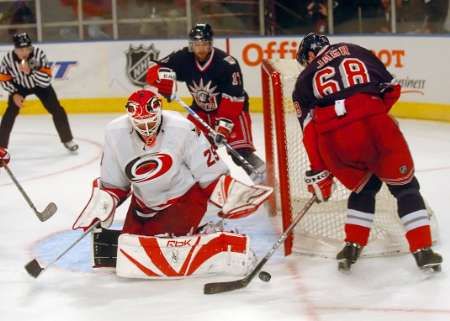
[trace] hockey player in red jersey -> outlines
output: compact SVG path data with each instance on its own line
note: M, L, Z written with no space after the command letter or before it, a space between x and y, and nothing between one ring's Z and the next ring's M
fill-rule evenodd
M156 86L163 96L170 98L176 89L176 80L185 82L193 98L192 109L210 126L218 133L213 139L215 144L219 146L226 141L255 168L258 173L265 173L265 164L255 153L252 135L252 125L249 110L248 96L243 87L243 77L238 61L220 49L213 47L213 30L209 24L197 24L191 31L189 35L190 41L189 46L171 54L149 67L147 75L147 81L150 85ZM205 130L190 114L188 118L195 123L198 128ZM233 160L237 165L243 166L233 155ZM247 168L243 167L247 174L251 175ZM265 175L257 175L262 178Z
M375 196L383 183L387 184L388 189L397 200L398 214L404 225L409 246L419 268L439 270L443 258L431 249L432 243L429 218L417 179L414 174L414 164L406 141L395 120L388 115L390 109L400 96L400 86L393 83L393 78L379 59L370 51L354 44L346 43L330 44L328 38L322 35L311 33L304 37L299 47L297 58L298 62L305 67L298 77L293 94L293 99L303 131L303 142L309 157L311 170L306 173L305 180L310 191L316 194L319 200L325 201L332 195L333 175L352 192L348 200L348 212L345 226L346 244L342 251L338 253L339 267L346 270L357 260L363 248L367 244L375 210Z
M195 128L194 124L177 112L162 110L162 101L160 95L148 90L139 90L130 96L126 105L127 114L111 122L106 129L100 178L95 180L91 199L74 224L73 229L81 228L86 229L100 221L103 227L110 226L117 206L121 204L131 195L131 200L121 234L118 238L117 265L117 273L122 276L131 277L181 277L196 273L205 260L211 267L219 264L213 257L218 254L226 255L227 248L234 252L236 236L240 244L236 250L242 255L249 255L245 250L248 245L247 237L220 233L207 236L196 234L206 212L209 201L220 208L220 216L226 218L239 218L252 214L273 191L270 187L256 185L248 186L232 178L228 173L228 168L202 133ZM189 270L180 270L175 273L169 260L174 247L179 251L196 253L204 247L202 254L195 259L194 255L177 257L177 262L181 262L182 257ZM143 268L138 261L151 261L152 267ZM206 243L201 248L202 240Z

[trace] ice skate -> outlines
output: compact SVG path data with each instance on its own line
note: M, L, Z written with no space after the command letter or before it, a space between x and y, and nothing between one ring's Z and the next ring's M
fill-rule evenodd
M436 253L430 248L425 248L417 250L413 254L413 255L416 261L418 267L422 270L437 272L441 272L441 263L443 262L443 258L440 254Z
M351 265L355 263L359 257L362 250L362 246L358 245L360 244L347 242L344 248L338 253L336 257L338 261L338 270L341 271L350 271L351 267Z

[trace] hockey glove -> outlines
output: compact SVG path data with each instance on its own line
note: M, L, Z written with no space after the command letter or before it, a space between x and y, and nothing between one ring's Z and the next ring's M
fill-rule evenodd
M117 196L101 188L100 179L96 179L93 183L93 187L92 192L90 199L85 207L77 219L72 226L73 230L81 228L85 231L91 226L100 220L102 228L107 228L111 226L113 219L114 215L118 202Z
M172 69L165 67L161 67L156 63L152 63L147 72L146 81L149 85L154 86L158 89L158 93L160 94L170 101L175 97L177 91L177 87L176 74Z
M249 186L235 179L228 175L222 175L216 184L210 197L210 201L217 206L222 208L222 209L218 216L229 219L236 219L245 217L255 212L262 203L270 196L273 191L273 188L261 185L255 185Z
M323 202L328 200L332 194L333 188L334 183L332 174L327 170L317 171L308 170L305 174L305 182L310 193L315 194L319 202Z
M6 148L4 148L0 147L0 167L4 167L3 166L8 164L10 160L10 156Z
M228 119L224 118L221 118L216 120L215 127L216 134L214 138L214 143L218 146L219 146L225 143L228 139L233 129L234 125L232 121Z

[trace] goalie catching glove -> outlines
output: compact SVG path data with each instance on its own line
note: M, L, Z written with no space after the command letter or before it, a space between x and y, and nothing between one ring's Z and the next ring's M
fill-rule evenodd
M172 69L165 67L160 66L156 63L152 63L149 67L146 77L146 82L150 85L155 87L158 89L158 93L160 94L170 101L176 96L177 88L176 73Z
M333 181L333 177L329 171L325 170L320 171L316 171L308 170L305 174L305 182L307 186L309 192L316 195L318 201L321 202L327 201L330 197L332 193L333 189L334 182Z
M71 229L77 229L81 228L85 231L94 224L99 221L104 229L111 226L118 203L127 197L128 193L124 191L115 189L101 188L101 183L99 177L93 181L93 187L90 199L85 207L73 225Z
M221 212L219 214L220 217L231 219L236 219L245 217L255 212L264 201L270 196L273 191L273 188L261 185L255 185L249 186L236 180L228 175L222 175L219 179L210 197L210 201L216 205L222 208Z

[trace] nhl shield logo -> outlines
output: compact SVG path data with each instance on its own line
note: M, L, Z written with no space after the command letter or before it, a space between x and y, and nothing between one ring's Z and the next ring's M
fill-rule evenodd
M155 48L154 44L150 44L152 45L146 47L143 45L134 48L131 44L126 54L127 56L127 65L126 69L127 75L129 79L134 85L139 86L143 86L146 84L145 79L147 70L151 62L158 59L160 51Z

